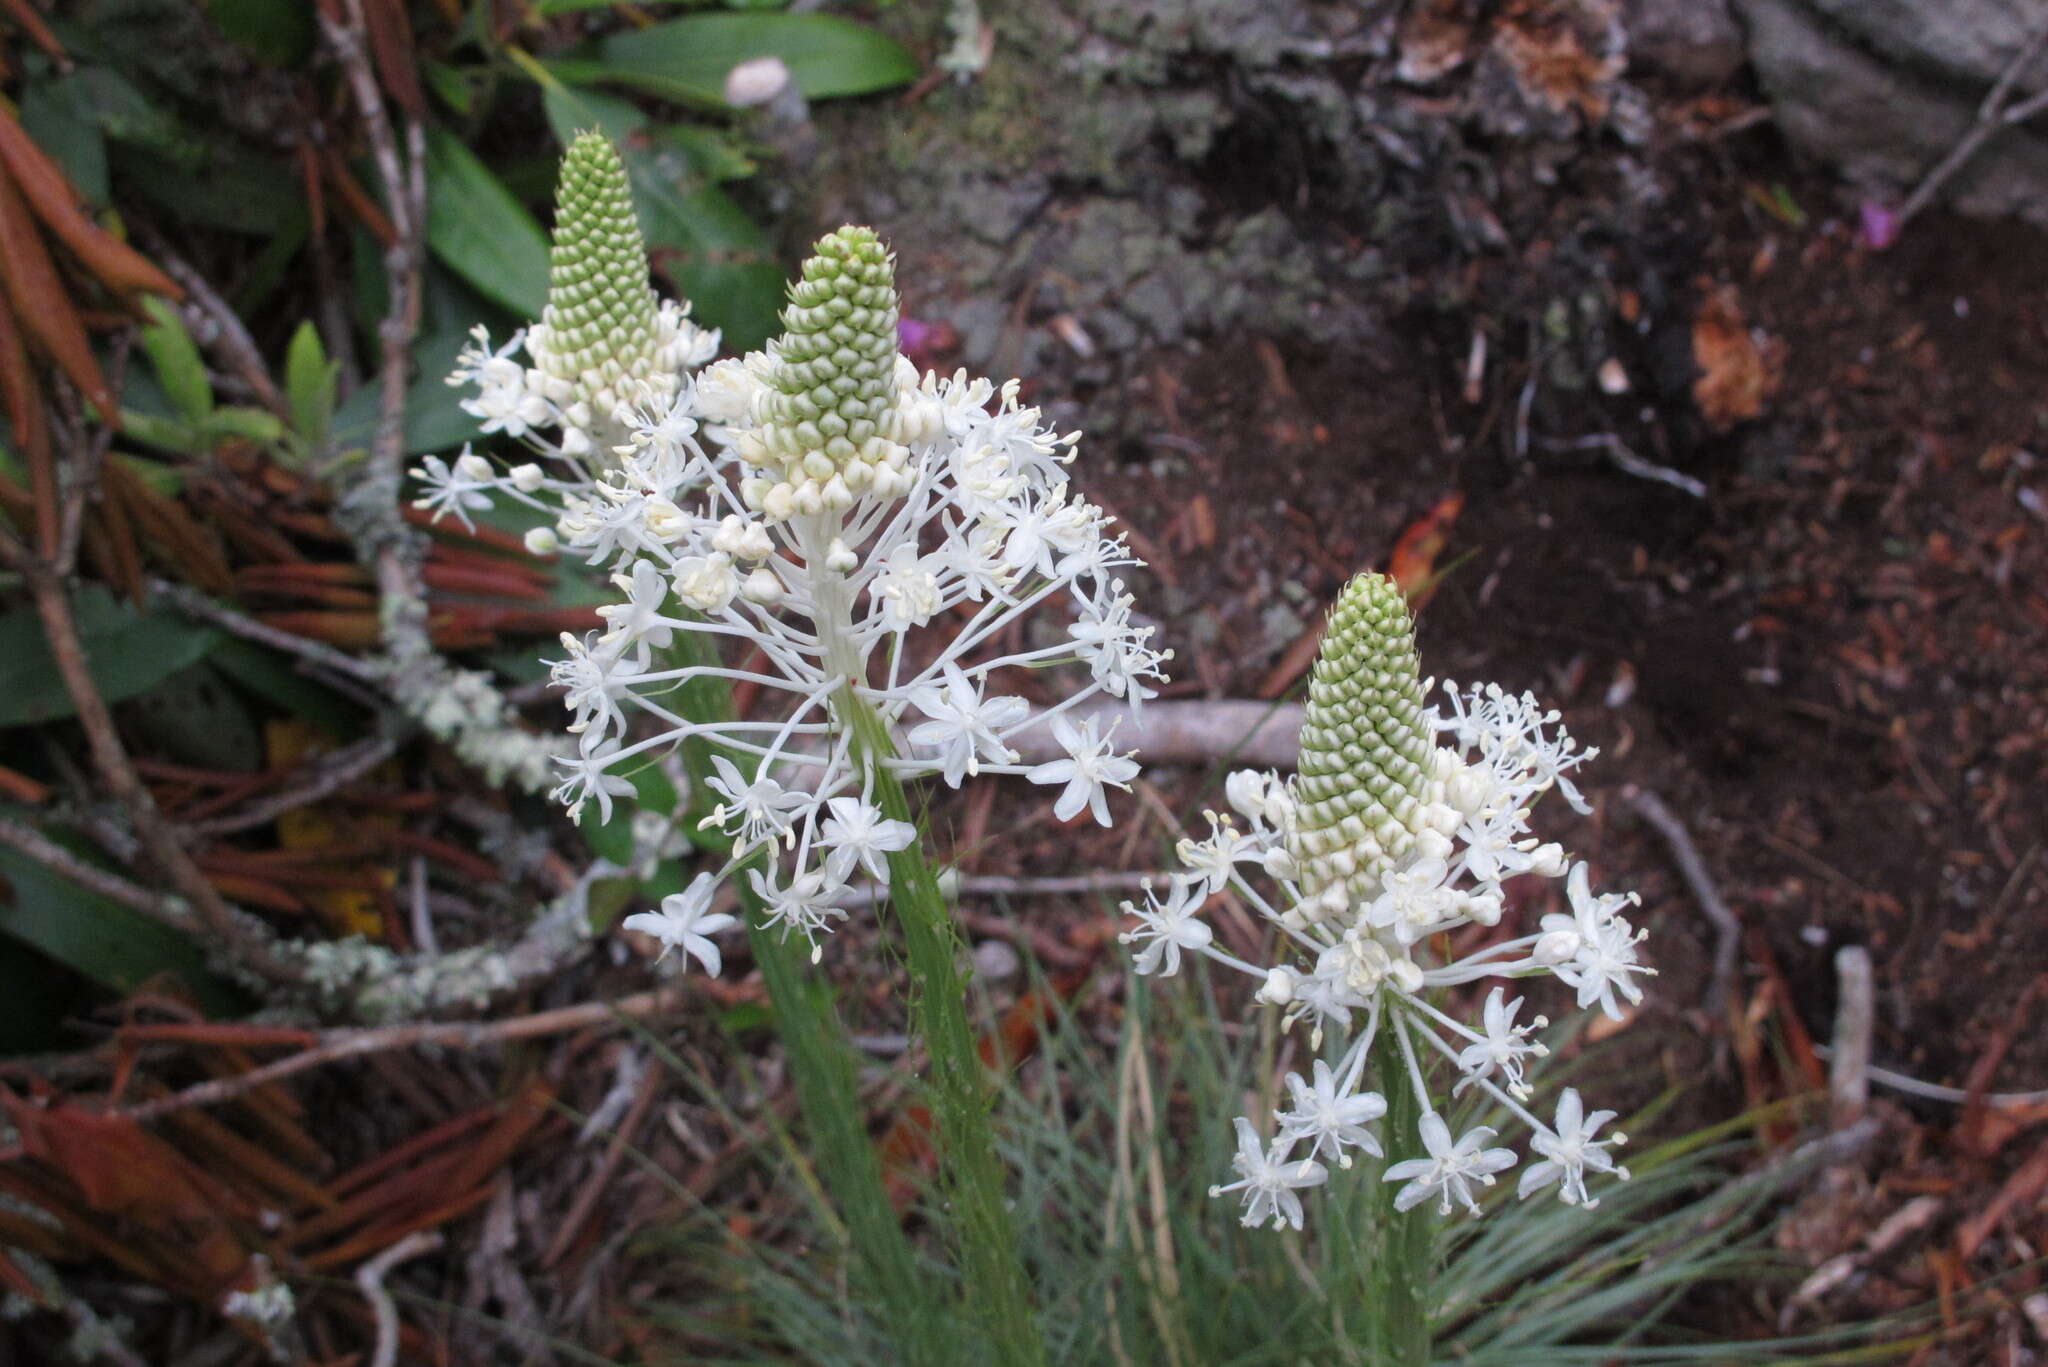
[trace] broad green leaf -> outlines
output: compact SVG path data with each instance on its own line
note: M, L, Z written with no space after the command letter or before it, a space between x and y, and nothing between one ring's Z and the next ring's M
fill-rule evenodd
M919 75L916 60L900 44L870 28L839 16L810 13L722 13L693 15L615 34L598 43L596 61L555 64L560 75L627 85L655 95L708 107L724 108L724 81L734 66L756 57L773 56L785 61L804 96L815 99L865 94L909 83Z
M297 328L288 346L285 369L286 390L293 430L301 451L310 457L325 450L335 414L339 363L328 360L317 329L309 319Z
M427 60L420 63L421 73L428 87L443 103L460 116L468 118L475 112L482 78L472 70L460 68L442 62Z
M210 1016L234 1014L245 1005L231 989L207 970L203 953L193 941L177 931L62 878L13 849L0 849L0 874L7 886L7 895L0 898L0 929L117 993L130 993L157 975L169 971L181 978Z
M482 162L452 134L437 127L428 129L428 239L431 250L453 271L487 297L525 319L538 319L545 304L549 270L549 244L538 223Z
M111 167L125 188L186 223L270 239L305 222L306 210L302 188L285 162L246 157L222 147L213 148L198 166L155 150L117 144L110 149Z
M176 310L164 300L150 295L143 304L152 321L141 329L140 339L161 387L178 414L188 422L203 423L214 410L214 396L197 346Z
M408 456L447 450L477 437L477 420L459 407L466 393L445 383L459 352L468 339L466 333L454 332L426 336L414 348L417 377L407 390L405 452ZM374 438L381 402L379 385L369 383L357 389L335 412L332 441L336 449L367 448Z
M98 120L77 105L79 86L74 76L32 83L23 90L20 99L20 122L39 147L58 161L64 172L91 203L104 205L109 194L105 134Z
M314 6L299 0L206 0L207 14L222 35L266 65L282 67L296 66L310 53L316 36Z
M194 625L166 610L141 610L116 601L108 591L93 585L74 596L73 611L91 675L104 700L111 704L137 696L177 671L204 657L221 640L218 632ZM25 604L0 615L0 728L41 723L69 717L75 710L48 648L39 617L33 608Z
M88 1014L100 992L90 981L11 936L0 934L0 1058L29 1053L53 1052L85 1043L72 1033L72 1025Z
M223 641L208 657L208 663L249 693L297 719L318 727L338 741L363 734L365 712L345 696L303 674L279 653L237 638Z

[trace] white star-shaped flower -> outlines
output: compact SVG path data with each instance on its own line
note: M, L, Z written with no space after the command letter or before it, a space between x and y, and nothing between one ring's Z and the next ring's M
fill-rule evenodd
M1505 988L1496 985L1488 995L1482 1013L1484 1038L1469 1045L1459 1053L1457 1062L1466 1075L1454 1088L1454 1095L1496 1070L1500 1072L1510 1093L1520 1099L1530 1094L1523 1078L1523 1056L1542 1057L1549 1052L1543 1044L1527 1041L1526 1036L1548 1023L1540 1015L1528 1026L1517 1027L1514 1022L1524 1000L1505 1001Z
M1560 1183L1559 1197L1564 1203L1591 1208L1599 1203L1588 1196L1585 1186L1585 1172L1611 1173L1624 1180L1629 1176L1626 1168L1616 1165L1606 1148L1626 1143L1626 1136L1617 1132L1605 1140L1595 1140L1594 1134L1616 1114L1604 1109L1586 1116L1580 1094L1568 1087L1561 1093L1555 1119L1555 1135L1537 1132L1530 1145L1543 1159L1525 1170L1518 1187L1518 1197L1525 1198L1553 1182Z
M1397 1211L1406 1211L1433 1195L1440 1195L1439 1214L1450 1215L1454 1201L1465 1206L1472 1215L1480 1212L1473 1185L1490 1186L1495 1182L1494 1174L1513 1166L1518 1159L1511 1149L1484 1147L1496 1132L1490 1127L1476 1126L1454 1143L1444 1120L1433 1110L1422 1115L1418 1128L1430 1157L1405 1160L1388 1167L1382 1180L1407 1182L1394 1197Z
M706 782L724 801L699 823L700 828L718 827L734 837L737 852L782 838L791 831L793 816L815 805L815 797L804 792L787 790L774 778L762 777L748 781L731 761L715 754L711 759L715 774Z
M1276 1140L1270 1148L1261 1141L1248 1118L1238 1117L1235 1122L1239 1148L1231 1163L1240 1180L1210 1188L1211 1198L1242 1190L1246 1206L1241 1222L1248 1227L1269 1223L1276 1229L1286 1226L1301 1230L1305 1213L1296 1189L1321 1185L1327 1180L1328 1170L1315 1160L1295 1161L1289 1156L1292 1140Z
M1325 1149L1341 1168L1349 1168L1353 1161L1345 1147L1357 1147L1377 1157L1382 1153L1379 1143L1364 1126L1386 1114L1386 1102L1380 1094L1370 1091L1347 1091L1341 1087L1327 1062L1319 1059L1313 1063L1312 1080L1305 1080L1297 1073L1290 1073L1286 1081L1295 1106L1292 1111L1275 1113L1281 1129L1278 1137L1290 1143L1302 1139L1310 1140L1309 1158L1318 1157Z
M1101 827L1112 825L1106 802L1105 786L1128 790L1129 782L1141 771L1138 763L1127 755L1111 755L1112 738L1097 736L1095 718L1084 718L1078 726L1062 715L1051 722L1054 738L1067 753L1068 758L1041 764L1030 769L1026 776L1033 784L1067 784L1055 804L1054 815L1061 821L1071 820L1086 808Z
M876 881L886 886L890 880L886 854L907 848L917 837L916 828L909 822L885 818L880 810L858 797L836 797L828 801L829 816L822 824L816 844L831 851L826 864L828 880L842 884L856 866L865 868Z
M664 897L659 912L641 912L624 918L621 928L644 933L660 941L664 946L658 961L679 946L688 958L695 958L710 976L718 976L723 968L720 948L709 938L738 923L731 914L709 912L710 903L718 885L715 875L701 873L685 891Z
M907 736L912 745L936 751L946 783L957 788L965 776L977 773L981 762L1010 763L1016 756L1003 742L998 731L1024 720L1030 708L1023 698L1004 696L986 699L953 661L945 664L943 681L920 685L908 690L907 701L931 719L911 728Z
M1119 941L1127 945L1148 941L1134 959L1134 968L1139 974L1169 976L1179 973L1182 950L1198 951L1213 942L1213 930L1195 917L1208 898L1199 885L1178 876L1170 885L1166 899L1162 902L1155 891L1147 891L1147 905L1141 909L1129 901L1121 905L1124 913L1138 917L1142 925L1119 935Z

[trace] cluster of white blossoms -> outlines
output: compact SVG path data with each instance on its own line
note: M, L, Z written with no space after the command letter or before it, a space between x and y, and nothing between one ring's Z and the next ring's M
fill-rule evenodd
M1447 685L1448 710L1427 710L1408 608L1393 581L1370 573L1351 582L1335 605L1311 680L1298 774L1290 781L1246 770L1229 777L1226 796L1244 825L1210 812L1210 837L1180 844L1181 871L1143 906L1124 904L1139 925L1125 934L1140 973L1172 975L1192 952L1259 979L1258 1000L1284 1009L1286 1024L1307 1023L1316 1054L1309 1076L1292 1075L1269 1142L1249 1117L1238 1118L1237 1180L1212 1190L1242 1194L1246 1224L1303 1225L1300 1191L1328 1181L1327 1161L1349 1168L1353 1149L1383 1156L1370 1125L1388 1111L1383 1088L1411 1087L1418 1104L1421 1156L1387 1166L1402 1211L1433 1198L1446 1215L1457 1205L1478 1214L1478 1191L1519 1160L1485 1125L1454 1137L1429 1090L1430 1054L1458 1076L1454 1094L1476 1086L1527 1126L1536 1160L1521 1172L1521 1197L1555 1185L1565 1203L1592 1205L1587 1174L1628 1175L1609 1152L1624 1136L1597 1137L1614 1113L1586 1110L1576 1090L1563 1089L1550 1124L1528 1111L1526 1068L1547 1051L1532 1035L1548 1024L1541 1015L1519 1024L1523 1000L1493 985L1475 1027L1431 1005L1431 995L1479 981L1553 975L1575 990L1578 1004L1620 1018L1623 1001L1640 1001L1639 932L1619 913L1636 899L1592 892L1586 866L1529 834L1530 805L1553 787L1578 811L1588 810L1566 773L1596 752L1578 750L1535 699L1490 686L1462 693ZM1275 926L1283 963L1255 965L1220 948L1201 910L1227 888ZM1536 933L1498 939L1506 880L1523 875L1563 879L1571 912L1545 915ZM1368 1077L1375 1040L1406 1076ZM1246 874L1261 871L1277 887L1262 892Z
M1056 814L1108 820L1104 789L1127 786L1139 768L1078 705L1104 694L1138 707L1167 656L1151 647L1117 571L1138 563L1101 509L1077 496L1066 475L1078 437L1052 434L1010 384L918 373L899 353L892 257L869 229L846 227L822 239L790 293L783 335L763 350L691 373L717 346L674 311L659 312L621 360L587 337L624 334L606 311L645 319L653 300L576 264L559 227L548 319L524 338L532 369L481 343L455 378L481 388L474 411L514 436L554 425L565 439L536 447L552 460L500 471L478 455L424 466L421 505L462 515L502 496L551 515L529 538L536 552L564 551L608 569L623 598L599 609L608 629L564 640L552 675L574 717L557 796L577 814L591 801L606 820L634 770L691 738L712 742L716 808L705 822L732 837L734 864L763 849L777 856L748 874L771 923L812 940L840 919L856 874L887 884L887 856L917 839L909 822L886 819L874 799L876 765L902 777L1013 774L1061 788ZM578 241L633 242L607 269L647 285L616 152L587 134L564 162L563 222L582 204L611 227L578 229ZM748 718L712 721L680 714L678 696L698 678L759 690ZM708 884L664 904L666 927L635 919L701 961ZM1035 710L1005 682L1068 663L1079 683L1055 704ZM1026 727L1044 725L1066 758L1027 767L1007 742ZM878 721L886 754L856 732L861 714ZM571 201L571 167L581 165L593 187ZM588 307L559 302L572 285Z

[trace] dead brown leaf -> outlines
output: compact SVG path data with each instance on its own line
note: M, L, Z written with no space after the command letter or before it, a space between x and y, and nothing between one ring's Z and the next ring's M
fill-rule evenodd
M1693 358L1700 373L1693 386L1693 398L1706 420L1719 431L1760 415L1769 399L1777 392L1781 379L1783 344L1774 338L1757 339L1746 325L1735 287L1722 286L1707 293L1695 315L1692 330Z

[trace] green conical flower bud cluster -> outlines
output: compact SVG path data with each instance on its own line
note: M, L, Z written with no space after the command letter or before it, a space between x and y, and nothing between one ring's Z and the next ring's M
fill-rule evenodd
M619 403L635 401L643 387L671 389L675 382L675 358L667 357L661 306L651 286L646 251L631 200L630 184L618 151L602 133L586 132L577 135L565 154L560 171L547 303L541 322L529 330L526 348L546 378L547 396L564 405L585 404L597 420L608 419Z
M849 506L863 491L886 497L909 488L908 457L897 400L898 312L893 257L872 229L847 225L819 240L782 314L785 332L770 349L765 392L755 401L755 425L739 437L738 454L766 475L746 481L742 496L772 520Z
M1386 576L1369 572L1350 581L1331 610L1322 646L1312 670L1302 732L1299 766L1292 788L1296 809L1286 842L1306 903L1328 914L1378 893L1381 878L1410 852L1420 828L1424 807L1433 800L1434 735L1424 716L1424 692L1411 617L1400 588Z

